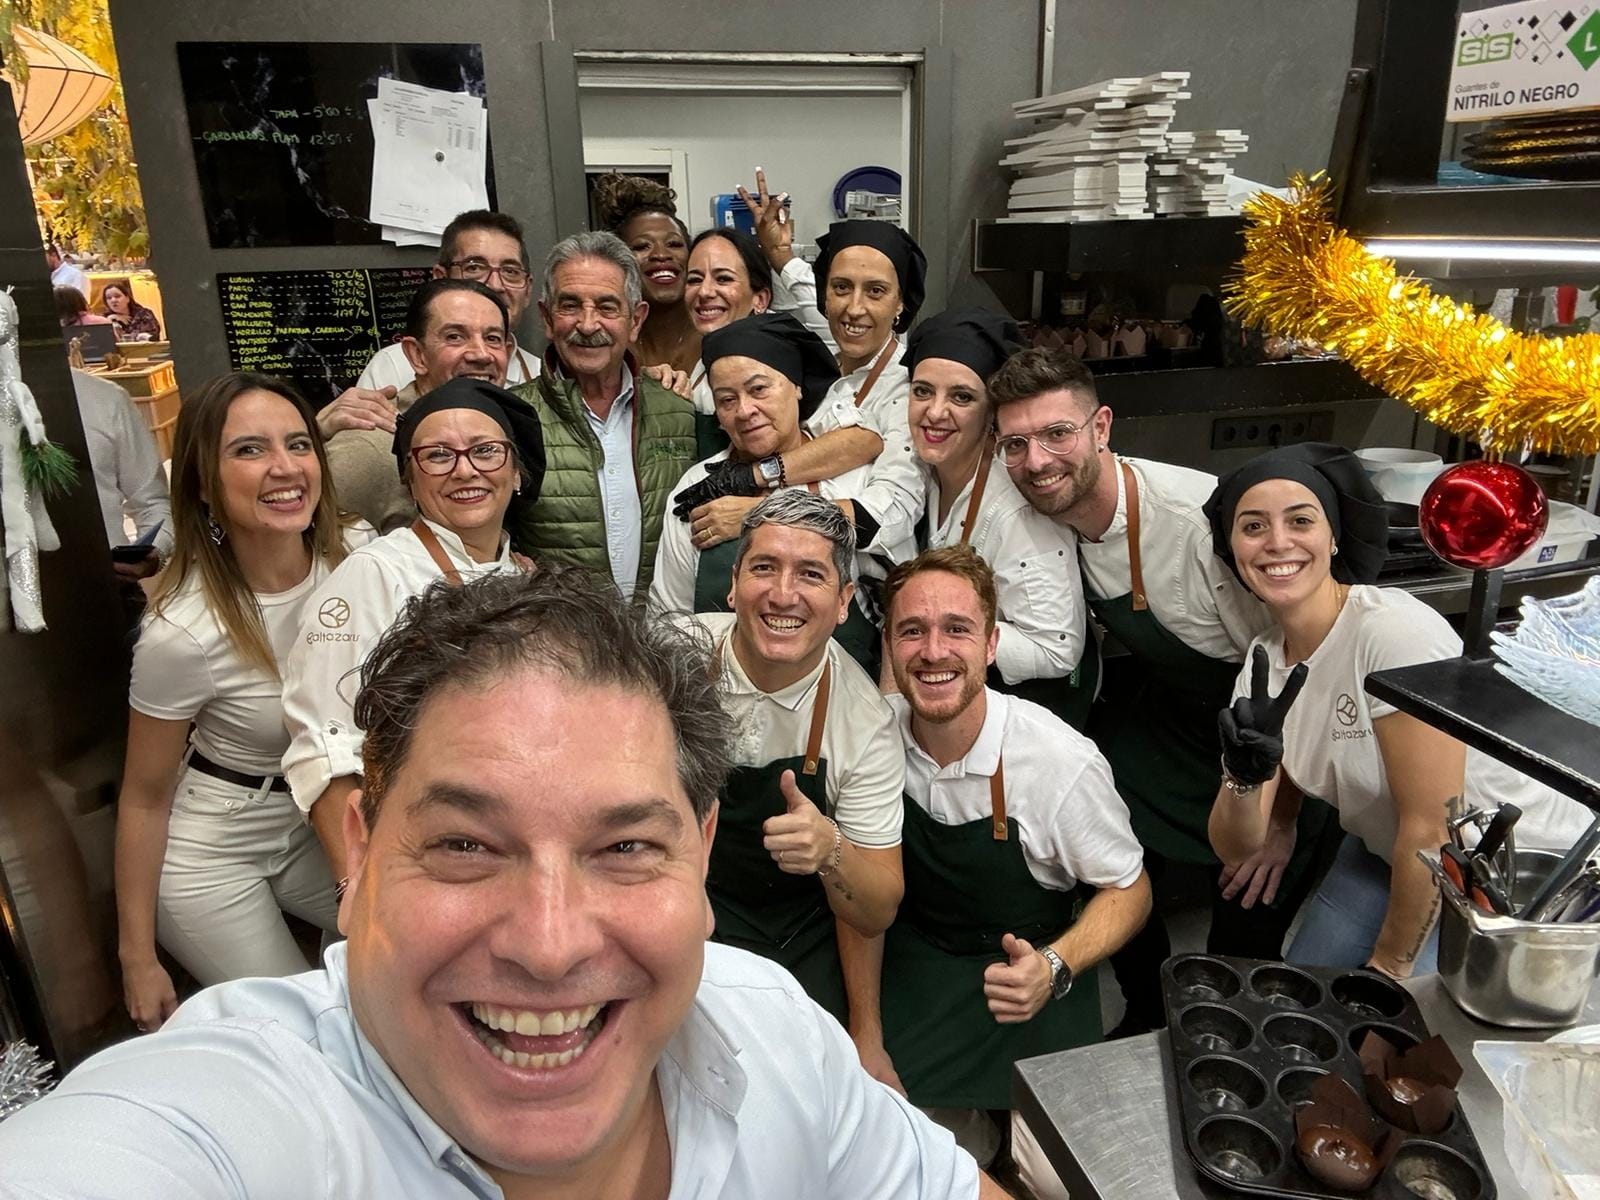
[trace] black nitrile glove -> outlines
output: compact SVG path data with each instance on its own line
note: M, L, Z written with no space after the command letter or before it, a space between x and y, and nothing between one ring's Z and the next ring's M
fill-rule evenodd
M1282 691L1277 697L1270 696L1268 689L1269 662L1265 647L1257 646L1253 652L1250 696L1235 699L1231 706L1221 711L1218 720L1223 766L1229 776L1240 784L1257 785L1270 779L1282 761L1284 751L1282 731L1287 713L1304 685L1308 669L1304 663L1297 664L1290 673Z
M727 496L759 496L769 489L756 481L754 469L750 463L736 461L730 458L712 466L705 478L680 494L674 505L674 514L679 520L687 522L693 510L713 500Z

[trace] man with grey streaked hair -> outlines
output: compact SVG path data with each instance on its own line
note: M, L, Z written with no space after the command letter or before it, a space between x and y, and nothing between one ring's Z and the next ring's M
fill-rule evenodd
M631 353L647 312L638 265L625 243L608 232L585 232L562 239L547 254L539 309L550 345L540 379L514 390L536 408L543 426L548 463L545 483L537 503L527 507L512 534L515 543L538 559L608 570L624 597L648 590L667 496L695 456L693 406L643 373Z
M723 789L707 884L716 921L715 939L764 955L787 967L817 1002L834 1013L855 1037L877 1043L877 968L868 958L873 939L892 922L903 890L900 850L904 758L892 712L871 679L830 635L850 614L855 530L835 503L798 487L771 495L745 515L731 579L730 613L707 612L675 619L708 632L726 706L737 725L733 773Z

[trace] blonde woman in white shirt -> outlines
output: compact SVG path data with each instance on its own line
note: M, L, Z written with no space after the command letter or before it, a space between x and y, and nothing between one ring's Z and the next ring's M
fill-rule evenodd
M284 909L331 932L336 925L333 880L311 833L300 820L277 768L286 743L281 704L281 668L307 596L371 529L347 529L339 518L327 477L324 447L308 405L284 380L238 371L219 377L185 400L176 430L172 474L173 558L158 579L133 659L127 753L119 802L116 857L119 946L127 1008L142 1030L156 1029L177 1006L173 983L157 956L157 941L204 985L248 975L288 975L309 966L281 913Z

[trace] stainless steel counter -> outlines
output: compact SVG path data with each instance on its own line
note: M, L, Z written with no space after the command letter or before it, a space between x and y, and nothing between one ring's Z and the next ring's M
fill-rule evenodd
M1166 1081L1173 1071L1168 1034L1163 1031L1018 1062L1013 1084L1013 1097L1074 1200L1183 1200L1236 1198L1238 1194L1200 1179L1183 1146L1176 1109L1169 1107ZM1508 1030L1484 1024L1462 1013L1433 974L1407 983L1430 1029L1448 1042L1465 1070L1458 1090L1462 1105L1497 1185L1500 1200L1527 1200L1527 1195L1510 1175L1503 1144L1502 1107L1499 1096L1472 1056L1472 1043L1481 1040L1544 1040L1555 1030ZM1600 1022L1600 989L1591 990L1583 1023Z

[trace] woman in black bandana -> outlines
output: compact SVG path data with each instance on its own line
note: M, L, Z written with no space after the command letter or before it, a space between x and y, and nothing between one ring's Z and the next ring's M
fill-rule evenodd
M545 470L545 456L538 416L518 397L486 381L460 376L425 394L399 417L393 447L398 468L416 503L419 517L350 555L307 602L301 633L289 655L284 686L284 722L291 739L282 766L295 800L319 834L336 873L343 874L343 817L349 792L358 785L362 736L351 713L353 690L341 683L361 664L410 598L441 579L453 586L482 575L523 570L527 561L512 553L505 528L507 510L536 501Z
M1587 822L1577 805L1368 694L1363 685L1370 672L1456 657L1462 642L1439 614L1401 589L1372 586L1387 554L1387 519L1384 504L1351 452L1334 445L1302 444L1269 452L1222 479L1206 506L1216 551L1270 610L1277 627L1255 640L1235 687L1235 701L1219 717L1224 778L1210 821L1211 841L1225 864L1239 864L1276 842L1282 862L1292 849L1293 819L1302 795L1317 796L1336 809L1347 836L1328 875L1310 902L1287 959L1315 965L1374 968L1396 978L1436 970L1438 893L1417 851L1436 851L1446 839L1446 818L1468 804L1516 803L1525 813L1516 831L1519 845L1567 845Z

